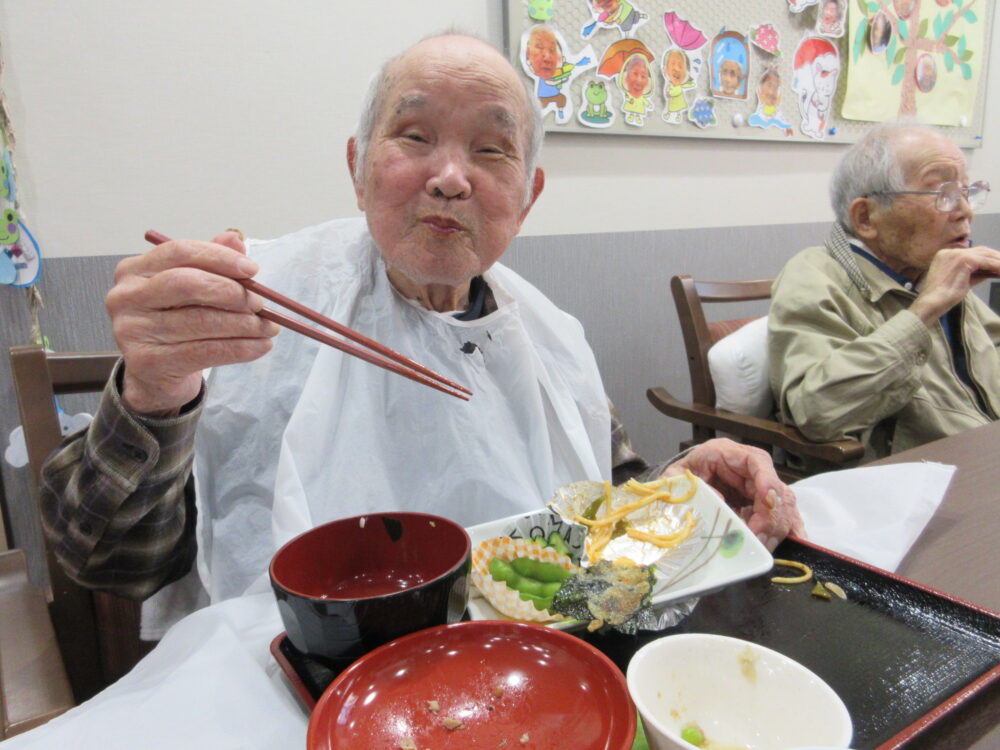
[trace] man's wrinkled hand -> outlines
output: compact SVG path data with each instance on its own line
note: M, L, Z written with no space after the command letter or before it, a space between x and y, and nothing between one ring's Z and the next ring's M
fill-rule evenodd
M116 268L115 284L106 297L106 307L112 320L113 333L126 363L122 394L123 404L135 413L158 416L172 415L199 394L204 368L256 359L269 351L280 327L255 315L264 305L260 298L244 289L235 279L253 277L259 266L247 257L238 233L229 230L208 242L176 240L159 245L144 254L123 260Z
M936 253L920 285L920 293L910 308L926 325L937 325L937 320L963 299L973 287L986 279L1000 277L1000 252L984 245L966 248L945 248Z
M771 551L789 534L802 538L806 537L804 524L798 510L794 492L778 478L770 455L763 450L726 439L713 439L694 447L691 451L664 471L663 475L676 475L688 470L706 482L724 496L728 504L736 510L761 542Z

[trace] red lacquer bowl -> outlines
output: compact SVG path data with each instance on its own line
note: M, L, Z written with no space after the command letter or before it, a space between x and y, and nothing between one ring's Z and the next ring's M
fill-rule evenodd
M575 636L545 626L505 621L470 621L430 628L398 639L363 656L330 684L317 703L309 724L307 746L310 750L340 750L346 748L402 748L408 739L419 749L466 750L470 748L534 748L563 747L575 750L630 750L637 727L636 711L622 673L604 654ZM445 719L460 721L462 726L448 730Z
M423 628L460 621L468 601L468 580L471 563L471 543L467 531L455 522L435 515L404 512L384 512L338 520L312 529L289 541L273 556L269 570L272 586L289 641L301 652L334 663L349 661L397 637Z

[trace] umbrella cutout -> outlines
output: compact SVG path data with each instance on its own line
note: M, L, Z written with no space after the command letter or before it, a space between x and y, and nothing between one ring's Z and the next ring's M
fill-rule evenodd
M691 51L699 49L707 43L707 38L701 30L695 27L689 22L680 18L675 12L671 11L664 14L664 24L668 33L676 46L687 51Z
M625 62L634 54L643 54L651 64L655 61L654 54L639 40L626 38L618 41L609 46L602 57L598 69L599 74L607 78L613 78L619 74Z

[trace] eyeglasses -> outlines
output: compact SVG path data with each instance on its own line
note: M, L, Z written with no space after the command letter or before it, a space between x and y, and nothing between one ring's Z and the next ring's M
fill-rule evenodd
M944 182L939 189L934 191L921 190L879 191L867 194L863 197L878 195L892 195L915 194L936 195L935 206L940 212L951 212L957 208L960 200L964 198L972 210L976 210L984 205L991 188L988 181L977 181L966 187L961 186L956 182Z

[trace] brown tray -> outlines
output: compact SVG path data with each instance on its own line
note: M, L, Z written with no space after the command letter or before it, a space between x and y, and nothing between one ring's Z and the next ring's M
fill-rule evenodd
M775 557L793 559L811 566L819 580L838 583L849 598L824 600L810 595L812 583L792 586L772 584L770 574L736 584L704 598L685 622L664 631L629 637L616 634L580 634L614 660L623 671L639 646L664 635L687 632L717 633L747 639L788 655L821 676L845 701L855 726L852 747L858 750L892 750L900 748L964 706L963 711L975 709L974 698L1000 679L1000 615L809 543L789 539L776 550ZM304 703L310 708L339 671L300 654L281 633L270 648ZM794 710L794 695L787 706L775 706L775 710Z

